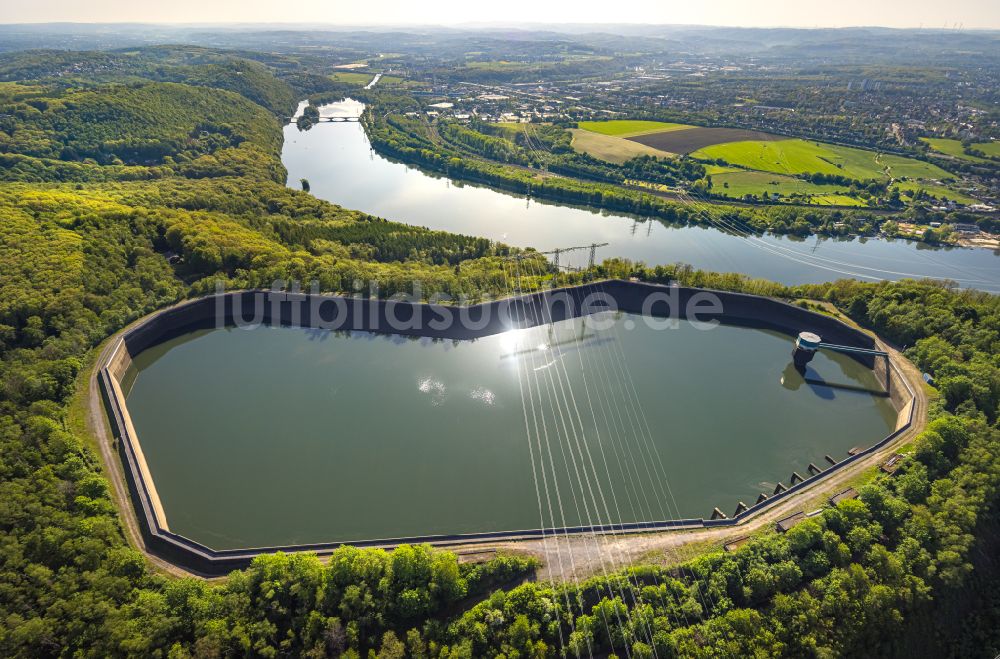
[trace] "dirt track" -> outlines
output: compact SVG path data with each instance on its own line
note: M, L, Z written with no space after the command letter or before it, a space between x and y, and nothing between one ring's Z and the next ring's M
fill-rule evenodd
M888 351L915 393L913 425L883 449L852 464L737 526L729 527L609 536L570 536L557 541L553 539L514 540L484 544L455 545L448 548L459 552L484 553L497 549L536 556L544 564L538 575L539 579L570 580L584 578L640 561L668 564L678 562L694 549L707 544L718 546L761 529L797 511L810 511L822 507L829 496L844 489L865 471L878 465L899 446L905 444L922 431L926 423L927 401L920 372L894 348L878 341L880 349ZM111 493L119 510L126 537L130 544L144 553L155 570L178 576L193 576L190 572L150 553L146 547L124 477L123 470L106 418L98 380L98 368L114 345L113 338L102 347L88 378L87 427L96 437L105 471L112 485Z

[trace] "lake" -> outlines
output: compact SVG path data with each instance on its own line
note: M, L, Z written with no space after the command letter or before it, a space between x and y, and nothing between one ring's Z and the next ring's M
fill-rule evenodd
M846 277L868 280L919 277L952 279L964 286L1000 293L1000 259L990 250L965 248L932 248L920 242L874 238L840 238L740 237L707 226L669 227L660 221L541 202L469 184L460 184L381 157L372 150L360 123L322 123L302 132L292 122L284 130L283 162L293 186L303 177L310 181L312 194L342 206L405 223L483 237L513 245L544 250L596 243L610 243L598 251L598 258L625 257L652 265L683 262L705 270L743 273L788 284L815 283ZM364 104L351 100L322 107L321 116L359 116ZM587 255L578 251L576 264Z

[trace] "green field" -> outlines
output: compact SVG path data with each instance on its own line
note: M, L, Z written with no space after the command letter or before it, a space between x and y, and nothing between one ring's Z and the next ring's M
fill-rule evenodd
M714 177L717 175L729 173L746 171L739 168L722 166L710 164L704 165L706 174Z
M963 145L960 140L940 138L921 138L921 140L928 144L932 150L961 159L978 162L982 162L983 159L965 154Z
M921 138L921 140L928 144L932 150L964 160L972 162L982 163L991 161L986 159L964 153L964 148L963 144L960 140L941 138ZM992 157L1000 157L1000 142L972 143L972 148L983 152Z
M729 163L750 169L789 175L820 173L844 176L859 180L887 178L883 167L890 166L894 177L925 178L950 178L950 174L931 164L896 156L884 156L880 158L873 152L855 148L838 146L797 139L774 141L743 141L710 146L691 153L692 157L703 159L721 159Z
M364 86L369 84L375 76L375 74L352 71L340 71L329 76L333 81ZM379 80L377 86L399 85L405 81L402 77L390 75L383 75Z
M748 194L761 196L766 192L769 196L777 194L784 198L794 194L805 195L829 195L847 192L847 187L836 185L817 185L801 179L772 173L715 167L708 172L712 177L712 193L737 198L741 198Z
M929 194L940 199L945 199L968 205L979 203L979 200L963 193L938 184L916 181L899 181L893 185L901 191L907 190L913 190L911 191L923 190Z
M866 207L867 203L863 200L845 195L839 194L823 194L810 197L810 203L816 205L854 206L859 207Z
M654 133L687 129L693 127L688 125L656 121L636 120L613 120L609 121L589 121L579 122L578 127L584 130L608 136L621 137L621 138Z
M643 155L652 155L658 157L674 157L672 154L629 140L594 132L578 129L570 129L573 134L572 146L576 151L586 153L595 158L609 162L620 164L632 158Z
M892 176L896 179L904 178L930 180L954 179L954 175L933 164L918 160L894 155L882 155L881 162L889 167Z
M330 77L333 81L353 84L366 85L371 81L374 76L373 74L356 72L343 71L332 74Z
M996 141L990 141L992 142L980 143L976 143L972 147L983 152L991 157L1000 158L1000 142Z
M529 69L537 65L533 63L529 62L499 60L493 61L470 61L465 63L465 67L471 69L503 71L515 71L525 69Z

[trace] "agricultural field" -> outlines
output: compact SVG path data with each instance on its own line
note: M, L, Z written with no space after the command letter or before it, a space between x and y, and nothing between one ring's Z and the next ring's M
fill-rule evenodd
M646 155L651 155L659 157L672 157L673 154L663 151L629 140L580 129L571 129L573 137L571 145L576 151L585 153L595 158L609 162L619 164L637 156Z
M622 120L601 122L581 122L578 129L573 129L572 148L607 162L620 163L641 155L664 157L687 153L697 160L723 160L733 166L707 165L705 170L712 178L711 193L739 200L746 196L778 198L816 205L866 206L868 201L850 196L847 185L815 184L797 176L817 173L845 177L859 181L897 179L900 191L923 189L933 196L965 204L975 203L976 199L942 185L939 181L953 179L953 175L935 165L919 160L852 148L740 129L695 127L654 121Z
M581 67L601 67L609 65L613 60L611 56L586 54L574 55L568 54L560 60L539 61L529 58L524 60L518 59L470 59L452 72L458 77L464 79L470 76L478 80L489 80L496 75L505 78L523 76L541 76L567 70L577 73ZM480 53L466 53L466 55L484 55Z
M883 155L879 161L887 166L892 177L896 179L904 178L913 179L936 180L954 179L955 175L935 165L915 159L891 155Z
M707 173L712 176L711 193L736 199L751 195L761 198L765 195L787 199L795 195L797 202L821 205L866 206L868 201L850 196L847 185L815 184L797 177L806 174L824 174L862 181L895 179L900 191L921 189L938 198L965 204L976 203L974 199L939 182L954 179L952 174L933 164L910 158L743 129L699 127L644 120L579 122L579 128L573 130L573 149L611 163L622 163L641 154L667 158L680 153L704 161L723 161L733 166L707 165Z
M465 67L471 69L477 69L495 71L516 71L530 69L536 66L530 62L499 60L494 61L469 61L465 63Z
M333 80L337 82L362 85L366 85L371 81L375 74L350 71L340 71L329 76Z
M992 158L1000 158L1000 142L996 141L981 143L976 143L972 147L983 152Z
M714 177L721 174L725 174L744 171L743 169L735 167L723 166L711 164L704 165L706 174Z
M630 140L658 149L672 153L685 154L710 146L742 141L759 141L784 140L788 138L758 131L728 128L713 128L689 126L684 130L659 131L652 133L629 137Z
M982 163L990 161L987 159L971 155L965 153L962 141L954 139L938 138L921 138L921 140L928 144L933 151L971 162ZM1000 142L972 143L972 148L983 152L992 157L1000 157Z
M363 86L367 85L375 78L375 73L352 71L339 71L329 76L333 81ZM392 75L384 75L379 79L378 86L398 85L405 82L404 78Z
M785 198L795 195L805 195L811 198L801 200L814 203L817 198L825 198L831 195L843 196L849 190L843 185L819 185L794 177L764 172L721 168L714 168L715 173L709 172L712 178L711 193L739 199L749 194L761 197L766 193L770 196L778 195ZM859 201L852 199L852 205Z
M949 173L931 164L896 156L880 156L873 152L855 148L838 146L798 139L782 139L773 141L742 141L708 146L692 153L692 157L709 160L721 159L731 164L755 170L790 175L817 173L844 176L859 180L887 178L886 167L890 168L892 177L903 178L943 179L952 177Z
M809 202L814 205L843 206L866 207L868 205L864 200L841 194L823 194L810 197Z
M880 178L884 176L883 170L875 161L875 154L860 151L848 153L846 158L816 143L798 139L785 139L778 141L739 141L712 145L693 152L692 157L708 160L720 159L728 163L750 169L788 175L819 173L848 176L859 179Z
M689 125L655 121L637 120L613 120L609 121L587 121L579 122L578 127L583 130L603 135L621 138L626 138L644 135L685 130L695 128Z
M957 158L974 162L982 162L985 160L975 156L971 156L964 153L964 147L961 140L941 138L927 138L925 137L920 139L929 145L932 150L942 154L948 155Z

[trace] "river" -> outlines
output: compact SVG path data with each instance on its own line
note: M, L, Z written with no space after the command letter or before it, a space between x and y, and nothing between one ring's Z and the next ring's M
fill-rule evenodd
M313 195L340 205L409 224L477 236L522 247L544 250L607 242L597 253L598 258L623 257L652 265L682 262L706 270L743 273L788 284L815 283L846 277L868 280L928 277L953 280L964 286L1000 293L1000 258L990 250L967 248L935 248L914 241L867 238L792 237L782 236L742 237L704 226L674 227L657 220L542 202L470 184L461 184L385 158L373 152L360 123L321 123L301 132L293 122L285 127L282 158L291 185L308 178ZM321 107L321 116L359 116L365 106L356 101L349 100ZM576 259L585 258L586 252L576 252Z

